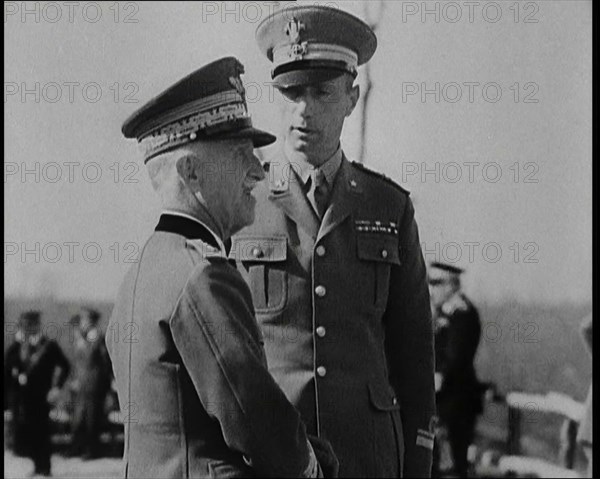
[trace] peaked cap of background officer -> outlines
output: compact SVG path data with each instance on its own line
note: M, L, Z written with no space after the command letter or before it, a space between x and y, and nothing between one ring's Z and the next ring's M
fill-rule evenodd
M143 152L145 162L159 154L190 142L237 138L249 138L257 148L273 143L277 138L271 134L253 127L246 103L245 92L240 76L245 71L243 66L235 57L226 57L215 61L195 71L170 87L147 103L131 115L122 125L122 132L126 138L136 138Z
M318 83L335 78L346 72L356 77L357 67L369 61L377 47L377 39L372 29L364 22L351 14L336 8L325 6L297 6L280 10L265 18L259 25L256 32L256 38L260 49L273 64L272 75L275 86L279 88Z
M460 276L464 271L463 269L449 264L438 262L431 262L428 274L428 278L429 282L434 284L438 283L445 282L451 279L458 280Z
M35 310L31 310L25 312L21 314L19 319L22 324L27 325L35 326L40 324L41 320L41 313Z

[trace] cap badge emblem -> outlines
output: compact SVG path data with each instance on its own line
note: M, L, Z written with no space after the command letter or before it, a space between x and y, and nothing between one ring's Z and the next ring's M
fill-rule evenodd
M285 28L285 33L289 36L292 43L299 43L300 39L300 32L305 29L305 25L296 18L292 18L292 20L288 22Z
M289 56L295 60L301 60L306 53L307 51L307 42L304 42L300 44L295 44L291 46L291 48L289 52Z

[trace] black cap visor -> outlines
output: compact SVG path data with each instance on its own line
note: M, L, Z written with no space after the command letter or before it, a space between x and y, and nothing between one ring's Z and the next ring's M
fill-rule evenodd
M253 141L254 148L259 148L270 145L275 142L277 138L270 133L253 127L249 127L247 128L217 135L208 138L217 140L220 139L233 139L238 138L243 139L247 138Z
M356 72L349 69L344 62L324 61L306 60L292 62L279 66L273 70L272 76L274 81L274 87L282 89L297 86L316 84L334 79L346 73L356 78Z

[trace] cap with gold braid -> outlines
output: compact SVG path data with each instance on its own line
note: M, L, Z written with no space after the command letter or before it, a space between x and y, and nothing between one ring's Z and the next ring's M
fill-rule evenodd
M243 66L235 57L226 57L215 61L197 70L184 78L147 103L130 116L122 126L122 132L126 138L136 138L143 152L145 162L159 154L192 141L197 141L232 138L247 138L252 140L255 147L265 146L274 142L276 137L266 132L253 127L246 103L244 89L240 76L245 71Z
M377 47L377 39L371 28L364 22L358 18L337 8L325 6L298 6L279 10L262 21L256 32L257 41L261 50L273 64L272 77L277 87L285 88L290 86L322 82L346 73L356 76L358 67L371 59Z

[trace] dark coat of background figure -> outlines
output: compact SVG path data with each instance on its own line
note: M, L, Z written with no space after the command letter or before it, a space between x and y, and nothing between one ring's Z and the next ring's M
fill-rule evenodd
M34 462L35 472L48 475L50 471L51 444L50 439L50 422L49 418L50 406L47 397L52 387L62 388L69 374L70 365L60 346L53 340L41 335L35 345L18 337L8 348L5 358L5 405L12 413L12 428L14 436L14 454L30 457Z
M447 430L455 470L462 474L466 473L468 466L467 457L468 447L473 442L476 418L482 411L482 387L475 372L474 361L481 335L481 325L478 311L463 293L458 292L442 305L435 318L435 338L436 370L443 378L441 387L436 396L436 400L440 422Z
M112 377L112 371L110 361L106 347L104 334L95 326L88 331L76 330L74 350L75 357L73 375L74 403L73 426L73 447L71 453L75 455L82 454L83 458L92 458L100 455L100 444L99 439L104 419L104 407L107 394L109 390Z
M340 463L339 477L393 477L427 475L431 466L431 449L422 445L434 440L429 435L432 417L435 413L433 374L433 336L425 264L422 256L412 203L407 192L391 181L344 158L330 196L328 209L321 222L308 201L283 152L271 162L268 180L256 188L256 221L234 237L230 257L237 260L238 268L250 286L257 317L264 336L269 369L292 403L298 408L309 432L330 441Z
M587 473L587 477L592 477L593 467L593 404L593 383L590 383L586 400L584 413L581 419L577 436L577 441L584 449L588 462ZM593 330L592 313L583 319L581 325L581 333L586 347L591 358L593 354Z

